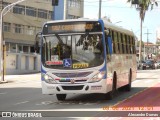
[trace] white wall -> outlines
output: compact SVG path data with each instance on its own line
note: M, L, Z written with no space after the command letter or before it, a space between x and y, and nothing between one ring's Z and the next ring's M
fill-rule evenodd
M34 62L34 58L35 57L31 56L29 58L29 70L34 70L34 65L35 67Z
M9 69L16 69L16 55L14 54L7 54L6 57L6 68Z
M41 65L39 64L41 63L40 60L40 55L36 54L32 54L18 53L9 53L9 51L6 55L6 59L4 63L6 67L4 70L6 71L6 74L22 74L31 73L40 72Z
M21 58L21 69L24 70L26 69L26 58L25 60L26 56L22 55Z

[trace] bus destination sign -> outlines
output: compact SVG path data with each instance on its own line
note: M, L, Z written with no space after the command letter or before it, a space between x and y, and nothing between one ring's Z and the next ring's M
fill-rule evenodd
M75 23L71 22L67 22L69 23L50 23L45 25L43 29L43 34L53 34L68 33L73 33L88 32L100 32L101 30L100 24L97 22L73 22Z

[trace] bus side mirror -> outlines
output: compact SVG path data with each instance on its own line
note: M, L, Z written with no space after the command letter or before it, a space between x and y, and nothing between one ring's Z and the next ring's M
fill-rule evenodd
M109 52L110 54L114 53L112 51L112 40L110 36L107 37L108 39L107 43L108 41Z
M34 49L36 53L39 52L39 45L40 37L41 33L37 33L35 39Z

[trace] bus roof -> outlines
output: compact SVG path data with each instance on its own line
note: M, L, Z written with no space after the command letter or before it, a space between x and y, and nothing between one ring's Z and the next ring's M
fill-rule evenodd
M119 32L128 34L134 36L134 35L133 31L131 31L122 27L116 25L111 23L112 22L108 22L108 21L103 19L104 25L106 28Z
M81 18L79 19L73 19L59 20L54 21L56 20L54 20L46 22L47 23L55 23L68 22L74 22L78 21L76 22L81 21L98 21L98 19L92 19L82 18L84 19Z
M128 34L134 36L134 33L131 31L116 25L111 23L111 22L106 21L108 20L102 19L104 23L104 26L109 29L111 29L115 31ZM46 22L45 24L51 23L55 23L68 22L75 22L90 21L98 21L98 19L92 19L84 18L80 18L78 19L73 19L59 20L54 21L56 20L54 20Z

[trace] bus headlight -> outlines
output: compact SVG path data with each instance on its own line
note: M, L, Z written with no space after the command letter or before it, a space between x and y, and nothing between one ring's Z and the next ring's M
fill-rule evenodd
M98 82L99 81L104 77L105 73L103 70L102 72L100 72L93 77L91 78L90 82Z
M44 73L43 78L47 83L51 84L55 84L56 82L53 78L46 74L45 75Z

